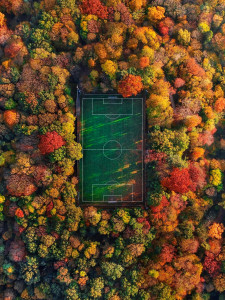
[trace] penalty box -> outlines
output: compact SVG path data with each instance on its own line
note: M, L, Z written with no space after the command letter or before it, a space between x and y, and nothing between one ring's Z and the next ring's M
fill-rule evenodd
M112 96L109 98L85 98L82 100L90 99L92 102L92 115L101 115L110 116L129 115L133 115L133 98L119 98L116 96Z
M100 195L102 195L102 198L99 198L98 201L103 202L112 203L123 202L128 201L127 194L131 195L131 196L133 200L133 184L129 184L127 183L123 184L115 183L104 183L102 184L92 184L92 202L94 202L94 198L96 194L99 194L99 190L101 190Z

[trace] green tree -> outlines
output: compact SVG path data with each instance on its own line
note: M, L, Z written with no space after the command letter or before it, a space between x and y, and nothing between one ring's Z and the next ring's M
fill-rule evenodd
M38 261L36 257L28 256L27 255L26 260L21 266L21 271L22 277L26 283L28 285L35 284L40 281L40 274Z
M102 270L104 275L105 275L111 280L115 280L121 278L122 274L123 274L124 268L120 265L113 262L103 262L101 265Z

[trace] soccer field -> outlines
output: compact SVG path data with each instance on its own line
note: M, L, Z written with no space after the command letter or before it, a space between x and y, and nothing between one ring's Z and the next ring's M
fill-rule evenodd
M120 95L104 95L88 94L81 97L81 112L80 119L81 125L80 136L80 140L83 150L83 157L80 162L79 167L80 181L79 194L80 204L103 204L142 203L144 199L143 182L144 169L143 160L143 136L144 132L143 115L143 98L124 98Z

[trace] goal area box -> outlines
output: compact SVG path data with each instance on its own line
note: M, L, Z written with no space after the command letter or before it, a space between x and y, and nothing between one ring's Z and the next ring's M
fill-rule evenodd
M144 96L140 95L128 98L123 98L120 94L81 94L77 100L77 129L78 141L82 144L83 158L79 161L77 170L79 179L78 192L79 203L82 205L117 206L143 205L145 196L145 176L144 159L145 137L145 119Z

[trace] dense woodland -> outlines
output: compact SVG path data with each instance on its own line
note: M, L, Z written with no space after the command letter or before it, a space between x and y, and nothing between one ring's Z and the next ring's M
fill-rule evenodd
M48 0L0 0L0 216L0 300L90 300L94 299L117 300L173 300L190 299L194 300L225 299L225 193L223 188L225 165L225 0L219 0ZM146 110L148 120L146 154L145 160L147 172L147 207L107 209L101 209L92 206L83 208L77 204L77 187L78 179L74 170L76 161L82 158L82 148L75 138L75 95L78 82L82 90L89 92L100 90L104 93L115 90L126 98L147 91Z

